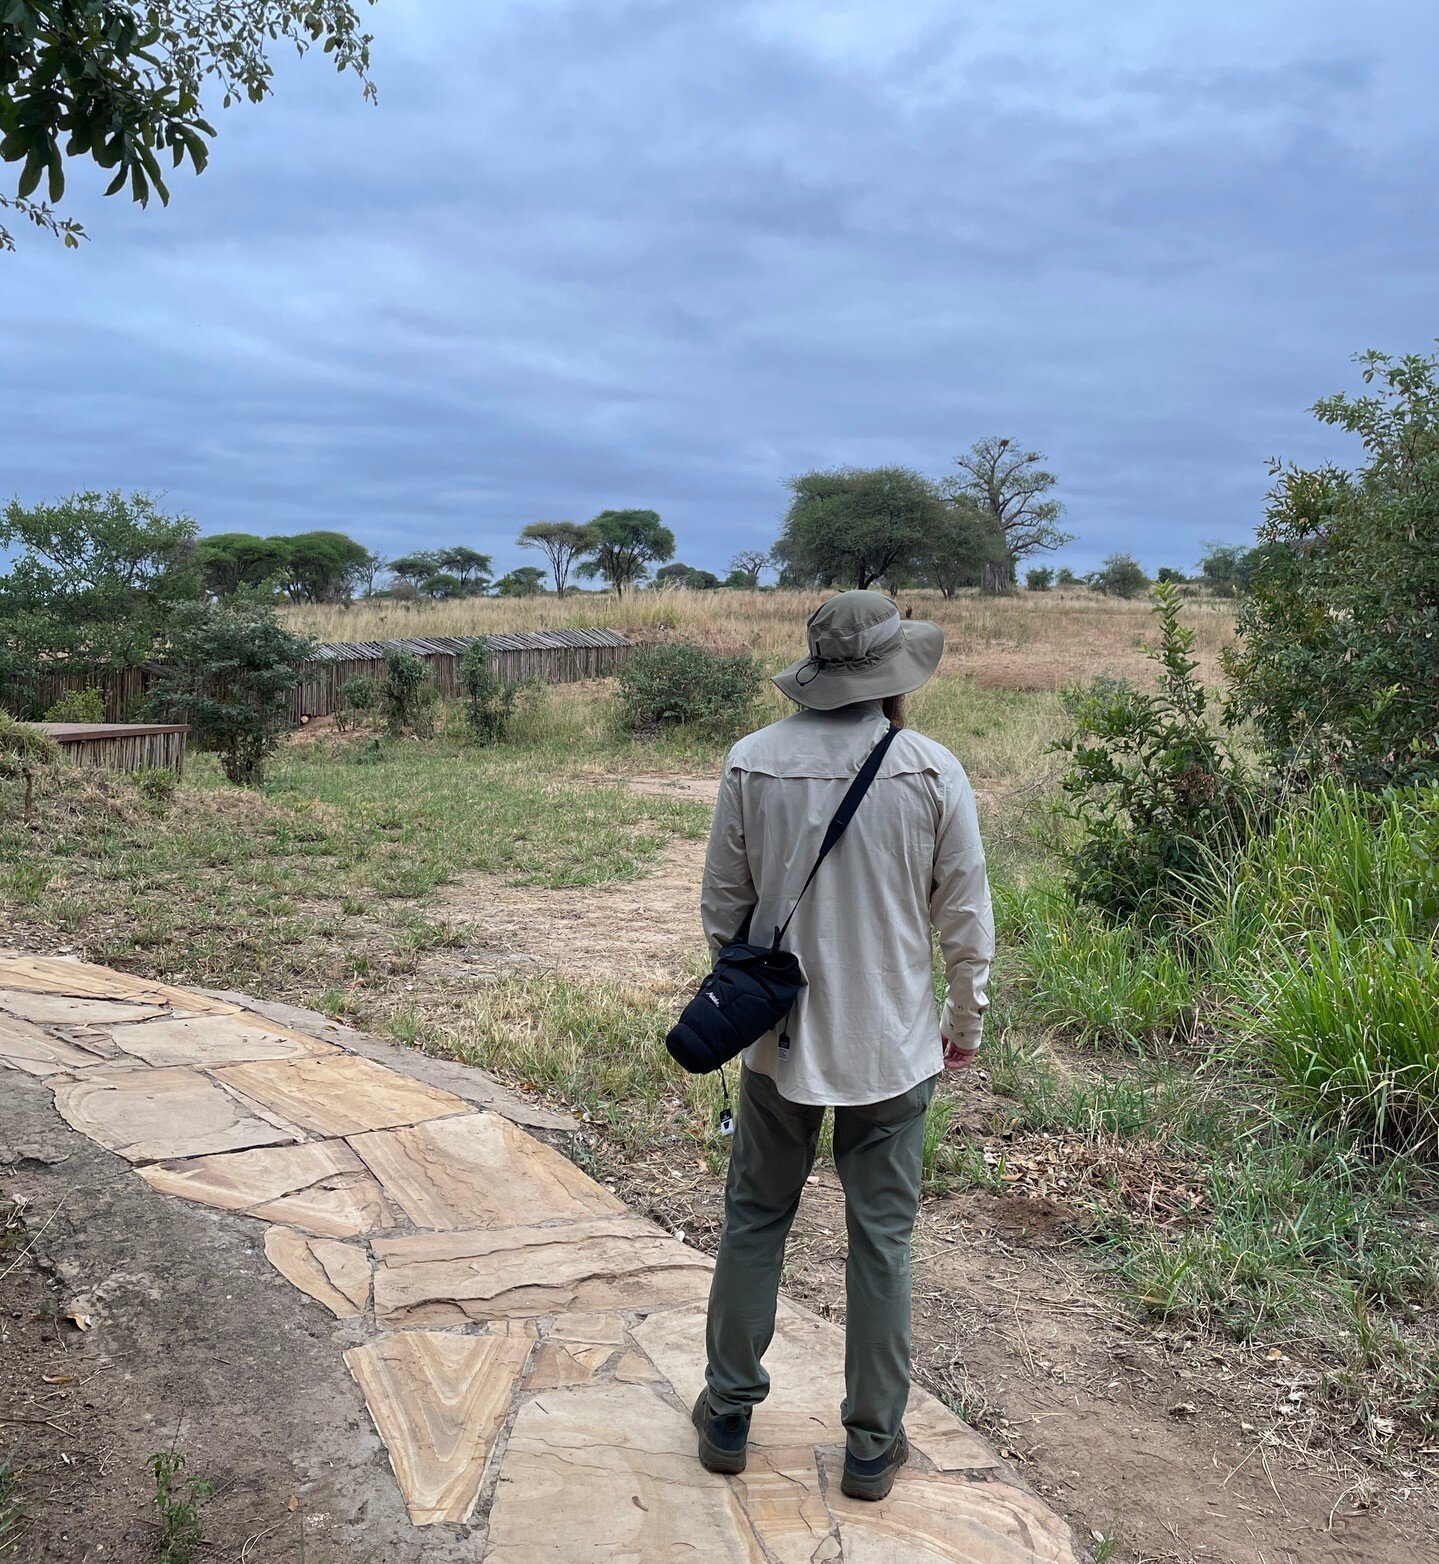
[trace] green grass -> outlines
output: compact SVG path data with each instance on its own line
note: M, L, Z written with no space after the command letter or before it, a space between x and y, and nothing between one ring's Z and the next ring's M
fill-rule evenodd
M211 756L193 756L172 805L157 803L123 780L88 778L38 805L39 830L19 826L13 784L0 784L0 901L18 927L36 923L84 944L95 959L151 969L176 980L312 995L353 978L355 961L371 961L377 971L404 971L419 951L454 940L443 920L415 917L464 876L493 875L511 883L574 889L643 875L673 838L698 836L707 829L706 811L690 801L647 796L587 772L594 752L566 754L507 746L481 750L445 739L386 745L378 763L354 764L363 747L297 742L282 749L260 794L224 783Z
M19 1448L18 1440L0 1459L0 1557L12 1552L20 1540L19 1532L27 1507L18 1490L18 1474L16 1464Z

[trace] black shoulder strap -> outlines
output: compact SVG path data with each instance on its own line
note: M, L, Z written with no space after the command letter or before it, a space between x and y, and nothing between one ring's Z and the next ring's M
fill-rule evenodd
M827 829L816 860L783 926L776 930L774 945L778 946L785 934L793 917L826 857L841 838L878 773L886 753L900 729L892 723L870 753L847 791Z

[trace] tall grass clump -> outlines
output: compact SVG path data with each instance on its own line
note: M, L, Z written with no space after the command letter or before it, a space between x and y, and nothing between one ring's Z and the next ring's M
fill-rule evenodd
M1377 797L1332 781L1291 802L1262 836L1255 836L1229 864L1215 859L1197 892L1209 910L1199 930L1212 972L1222 974L1227 990L1226 1013L1242 1043L1273 1072L1283 1089L1321 1120L1385 1142L1439 1150L1439 788L1405 789Z
M1111 1044L1140 1049L1193 1030L1198 992L1196 970L1183 951L1167 941L1150 939L1140 926L1107 922L1093 907L1075 902L1062 888L1050 884L999 892L1000 918L1016 942L1007 959L1010 971L1025 993L1025 1008L1034 1021L1091 1044Z

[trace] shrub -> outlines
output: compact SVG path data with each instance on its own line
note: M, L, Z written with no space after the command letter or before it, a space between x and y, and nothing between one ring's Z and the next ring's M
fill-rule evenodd
M398 737L408 732L418 737L429 737L434 731L434 710L439 693L430 679L427 665L422 658L400 647L386 648L384 659L385 672L382 700L387 727L392 736Z
M1093 589L1105 595L1131 599L1141 596L1149 587L1150 583L1143 570L1128 553L1116 553L1107 557L1099 571L1091 573L1086 579Z
M1025 585L1028 590L1038 592L1048 592L1055 583L1055 571L1049 567L1036 567L1027 570L1025 577Z
M343 732L350 728L356 728L379 708L383 697L384 687L379 679L374 676L365 674L353 674L341 687L338 705L336 711L336 725L339 731Z
M689 724L716 735L734 731L747 722L757 698L762 676L759 666L749 654L720 655L692 642L674 642L638 648L622 666L619 673L620 698L625 724L631 732L652 732L666 726Z
M145 709L153 719L187 722L197 746L218 752L225 775L236 784L259 785L265 765L290 721L292 695L303 665L314 655L314 640L286 630L262 589L241 586L231 598L219 602L182 604L173 611L169 627L169 662L159 673Z
M459 677L464 694L466 723L473 738L484 745L503 742L507 735L515 704L515 689L501 680L491 662L488 638L481 637L467 646L460 660Z
M1232 851L1246 836L1253 795L1239 763L1228 754L1207 720L1207 693L1196 678L1192 631L1179 625L1180 598L1171 584L1154 591L1162 637L1149 654L1162 669L1158 689L1149 694L1120 681L1105 678L1062 697L1076 729L1054 747L1071 758L1060 785L1070 801L1066 813L1078 823L1084 837L1072 858L1069 879L1074 894L1118 919L1175 910L1191 901L1191 880L1213 851Z
M1080 579L1073 570L1068 567L1060 567L1056 572L1054 584L1061 587L1071 587L1081 585Z
M172 801L177 790L179 780L175 773L162 767L143 767L132 774L134 785L143 797L158 805L167 805Z
M1315 405L1316 416L1362 438L1368 461L1359 471L1278 469L1239 621L1240 642L1226 658L1234 714L1252 719L1277 766L1302 783L1328 772L1371 788L1439 779L1439 355L1399 359L1371 353L1362 358L1365 382L1379 386L1375 394L1353 399L1338 395Z
M95 688L68 691L45 712L44 720L50 722L79 723L102 723L105 719L103 692Z
M27 824L32 816L34 782L36 777L57 767L61 757L59 746L39 729L17 721L4 712L0 712L0 777L24 781L22 819Z

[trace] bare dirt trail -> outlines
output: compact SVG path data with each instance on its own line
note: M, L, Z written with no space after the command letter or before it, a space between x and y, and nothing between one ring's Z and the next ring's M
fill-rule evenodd
M934 1391L956 1395L962 1415L978 1418L1093 1548L1114 1537L1110 1559L1148 1564L1439 1564L1439 1473L1376 1469L1326 1431L1297 1366L1230 1343L1209 1342L1136 1319L1108 1294L1103 1274L1059 1207L1019 1190L996 1195L982 1190L926 1203L916 1243L915 1354L917 1376ZM466 970L549 972L578 979L679 986L699 955L698 904L703 842L671 844L653 875L622 885L559 893L469 882L442 912L468 926L461 962ZM843 1318L843 1199L831 1172L820 1171L796 1221L786 1285L813 1308ZM628 1201L709 1248L718 1236L720 1181L651 1165L624 1169L618 1182ZM713 777L629 778L640 792L713 802ZM965 1121L978 1128L993 1099L978 1076L958 1084Z
M706 843L679 839L667 844L654 871L640 879L586 889L515 887L498 875L466 876L441 896L430 909L464 931L463 945L434 958L435 968L449 976L551 975L583 981L615 982L636 987L669 987L683 983L704 949L699 927L699 893ZM714 778L643 776L624 780L639 793L714 804L716 785Z

